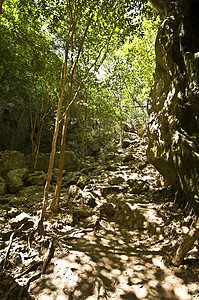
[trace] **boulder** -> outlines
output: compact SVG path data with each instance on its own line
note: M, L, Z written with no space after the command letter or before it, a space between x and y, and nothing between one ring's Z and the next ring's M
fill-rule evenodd
M23 231L24 229L26 230L32 227L33 227L34 223L31 217L27 214L23 212L24 213L21 213L14 218L10 220L10 224L12 228L18 228L23 225L27 225L25 226L23 226Z
M80 162L72 151L65 151L64 162L64 170L67 172L73 172L78 170L80 166ZM50 154L49 153L45 154L41 154L43 153L39 154L36 169L38 171L42 171L47 172L48 170ZM56 152L54 162L54 168L58 168L59 166L59 159L60 153L58 152Z
M103 204L100 208L100 213L101 217L112 217L115 213L116 210L115 209L114 205L111 203L107 203Z
M5 180L1 177L0 178L0 196L4 196L7 192L7 184Z
M199 90L199 43L198 32L199 28L198 17L199 5L198 1L192 0L187 1L179 0L168 1L156 0L151 0L159 12L162 18L162 23L159 29L156 41L156 66L153 85L148 103L148 131L149 143L147 153L148 159L159 171L164 176L168 183L174 185L183 192L184 197L191 205L194 209L195 213L199 216L199 178L198 174L199 166Z
M131 179L131 178L127 180L127 183L130 187L130 192L136 194L140 194L145 191L149 188L147 183L144 181L140 179Z
M89 207L93 208L97 205L96 202L94 195L90 192L84 191L81 192L81 196L83 200L83 202L84 204L89 206Z
M69 172L65 174L62 179L62 186L65 187L72 185L77 184L78 181L80 176L82 175L81 172ZM53 177L53 181L56 180L56 177Z
M132 201L121 201L117 204L116 209L116 211L114 215L114 220L123 228L127 228L130 230L138 229L142 230L146 229L150 235L152 235L157 234L157 235L161 234L162 230L164 227L164 222L162 218L158 216L157 212L154 208L150 203L145 205L141 204L136 204Z
M92 212L92 210L89 206L85 205L82 205L78 206L74 213L76 213L74 214L81 218L87 218L91 216Z
M46 174L42 171L35 171L35 172L28 175L27 184L29 185L44 186L46 179Z
M18 151L2 151L4 152L0 152L0 176L5 177L10 170L19 169L27 167L26 162L25 156L21 153Z
M20 169L10 170L7 175L7 181L9 192L13 194L17 192L24 186L24 182L28 177L28 170L27 168L24 168Z

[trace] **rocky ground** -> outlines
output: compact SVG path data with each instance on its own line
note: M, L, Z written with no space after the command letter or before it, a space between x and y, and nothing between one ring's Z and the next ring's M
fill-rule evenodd
M197 244L179 268L173 266L171 262L178 246L182 242L194 220L193 216L187 215L174 205L175 190L167 185L159 174L147 161L145 154L147 142L134 134L128 134L124 142L124 149L113 152L101 152L99 158L87 158L84 168L78 172L65 173L63 177L63 185L61 199L61 211L57 216L49 212L45 225L47 235L40 238L34 230L37 223L41 207L43 189L42 185L38 186L38 177L42 180L43 173L36 173L31 180L37 184L24 187L15 195L7 194L0 198L1 207L0 220L1 231L0 236L0 252L2 272L0 274L0 299L84 299L105 299L184 300L199 299L199 265ZM52 198L56 175L56 168L53 177L50 197Z

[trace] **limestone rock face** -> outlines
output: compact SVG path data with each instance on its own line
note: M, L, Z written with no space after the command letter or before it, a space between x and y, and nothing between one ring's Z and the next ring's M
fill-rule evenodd
M199 34L199 24L198 20L199 10L199 2L195 0L175 0L171 1L155 0L151 0L152 4L157 8L163 20L158 32L156 43L156 68L154 76L154 81L148 104L148 128L149 144L147 152L148 160L156 167L169 183L181 188L185 197L199 216L199 178L198 174L199 170Z

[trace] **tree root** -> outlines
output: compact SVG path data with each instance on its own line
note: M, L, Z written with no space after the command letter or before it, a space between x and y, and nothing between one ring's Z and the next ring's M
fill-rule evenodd
M193 248L194 243L198 238L199 240L199 220L198 220L194 227L190 230L188 236L184 241L182 245L181 244L177 251L175 256L172 261L173 265L178 266L182 263L183 259L187 256L188 252Z

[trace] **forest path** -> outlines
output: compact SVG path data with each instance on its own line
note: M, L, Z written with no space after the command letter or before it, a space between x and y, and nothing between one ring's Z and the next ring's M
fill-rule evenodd
M49 215L46 225L47 235L54 238L54 253L46 270L45 274L30 283L28 293L35 299L41 300L48 299L76 299L80 300L89 299L103 299L182 300L199 299L198 277L199 273L199 266L196 247L191 251L188 258L180 268L176 268L171 264L171 260L179 244L189 230L191 217L184 218L182 212L174 207L173 202L174 194L172 188L167 186L157 171L146 160L146 141L135 135L127 136L124 144L125 148L114 153L102 153L99 160L91 158L79 176L78 185L68 185L69 177L65 176L63 180L61 211L57 216ZM33 258L35 252L41 259L47 250L49 245L47 237L42 239L38 237L32 242ZM10 272L19 272L14 266ZM31 271L28 274L29 278L35 272ZM26 249L22 241L20 248ZM18 299L13 297L8 299Z
M85 228L90 221L91 230L77 233L69 240L60 239L57 245L55 254L43 279L32 284L30 288L30 293L36 295L36 299L111 299L178 300L199 299L198 286L199 264L190 257L188 261L178 269L172 266L170 262L178 244L187 232L187 226L188 222L184 222L182 213L173 207L173 193L168 187L164 186L164 181L155 169L147 162L145 152L147 142L137 137L127 141L126 148L119 151L119 155L111 154L104 157L104 161L96 162L96 171L84 187L85 191L93 193L96 197L97 208L94 208L95 212L92 217L82 220L77 212L76 228ZM63 216L60 215L59 224L64 222ZM95 222L100 210L100 218ZM193 257L197 249L192 252Z

